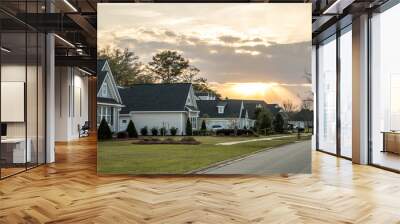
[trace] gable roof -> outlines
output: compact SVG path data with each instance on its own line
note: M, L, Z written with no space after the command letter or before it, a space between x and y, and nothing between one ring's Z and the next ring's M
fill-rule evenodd
M239 118L241 110L242 100L233 100L229 99L227 100L201 100L197 101L198 107L200 111L200 117L202 117L206 115L211 118ZM217 106L223 106L221 105L225 105L224 112L223 114L219 114Z
M108 64L108 61L104 59L99 59L97 62L97 93L98 99L103 97L99 97L99 92L103 84L107 78L107 76L110 82L111 82L111 86L108 88L111 88L116 98L116 99L113 100L118 104L122 105L123 102L114 79L112 72ZM105 98L99 100L99 102L106 103L110 100L105 100Z
M97 92L99 92L101 85L104 81L105 77L106 77L107 73L106 71L103 71L103 69L107 61L104 59L99 59L97 62Z
M165 84L137 84L127 88L119 88L119 92L126 107L121 110L120 114L126 114L132 111L185 111L185 107L189 92L192 87L192 83L167 83Z

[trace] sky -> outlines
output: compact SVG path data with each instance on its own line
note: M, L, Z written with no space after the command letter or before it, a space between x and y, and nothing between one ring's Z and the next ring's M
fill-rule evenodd
M153 3L99 3L98 8L98 49L108 46L112 48L127 48L138 56L142 62L146 63L150 61L152 56L163 50L173 50L177 51L201 71L201 76L207 78L211 86L225 97L236 99L251 99L264 100L268 103L281 103L286 100L290 100L295 104L299 105L302 99L310 96L311 85L306 78L306 73L310 73L311 65L311 4L228 3L212 3L208 4L182 3L171 4Z

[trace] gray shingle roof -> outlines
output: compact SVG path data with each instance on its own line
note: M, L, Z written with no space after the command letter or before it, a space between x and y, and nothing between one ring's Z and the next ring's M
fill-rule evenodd
M267 109L268 107L266 102L262 100L243 100L244 104L244 107L247 109L249 118L252 119L256 119L255 112L258 105L262 105L260 106L264 109Z
M102 70L102 69L104 66L106 62L106 60L104 59L99 59L97 62L97 93L99 92L101 85L103 82L107 74L107 72Z
M202 117L206 115L211 118L239 118L242 100L200 100L196 102L200 111L200 117ZM225 105L224 114L220 114L219 115L217 106L223 105L224 103Z
M121 111L122 114L125 114L131 111L185 111L185 106L188 95L191 87L191 83L176 83L172 84L138 84L128 88L119 88L119 92L123 102L125 106Z

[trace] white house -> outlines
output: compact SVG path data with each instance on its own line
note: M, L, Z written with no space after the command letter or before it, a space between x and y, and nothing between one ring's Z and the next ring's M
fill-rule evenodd
M107 61L105 60L98 60L97 65L97 119L97 126L99 126L102 119L105 118L110 127L113 132L117 132L120 130L118 125L119 121L119 114L122 107L123 109L123 103L116 84L111 70Z
M126 130L128 124L131 119L134 123L139 135L141 129L146 126L150 133L150 129L155 128L159 129L163 127L167 129L167 134L169 134L169 130L173 127L177 128L177 135L185 135L186 124L188 117L191 121L193 129L197 129L198 123L199 112L193 88L191 83L172 83L170 84L137 84L131 87L125 88L119 88L119 92L121 96L125 106L120 112L119 125L119 130Z
M229 99L227 100L198 100L197 102L200 112L200 117L199 126L204 119L207 129L212 129L214 125L214 127L219 126L225 129L232 129L236 127L241 129L245 127L250 128L250 121L248 112L243 101L244 100L233 100Z

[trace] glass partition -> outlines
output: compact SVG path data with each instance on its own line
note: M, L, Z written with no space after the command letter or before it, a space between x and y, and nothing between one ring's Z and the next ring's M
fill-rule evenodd
M400 170L400 105L399 101L400 89L400 65L398 55L400 51L400 34L396 28L400 19L400 5L397 5L380 14L374 15L371 20L372 50L371 97L371 112L370 116L371 122L371 132L372 148L371 159L373 164L397 170Z
M45 163L45 59L45 35L22 23L7 15L0 13L0 49L1 53L0 62L0 96L0 115L1 126L0 163L0 178L4 178L36 166ZM28 7L22 2L18 3L18 8L25 12L34 13L43 8L38 5L40 1L30 2ZM4 21L19 23L19 26L6 26ZM9 4L10 8L16 6L13 4ZM4 6L2 2L0 6Z
M333 36L319 45L318 50L318 87L319 91L318 96L318 149L324 151L331 153L336 153L336 90L336 36Z
M340 144L341 142L340 149L341 155L348 158L352 158L352 38L351 25L342 31L340 38L340 103Z

